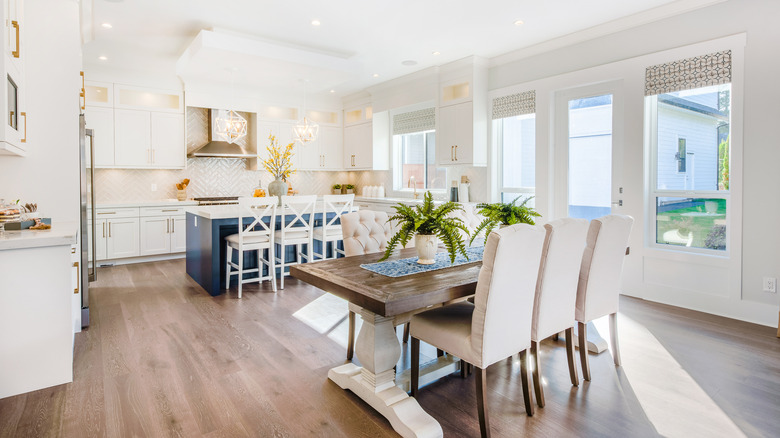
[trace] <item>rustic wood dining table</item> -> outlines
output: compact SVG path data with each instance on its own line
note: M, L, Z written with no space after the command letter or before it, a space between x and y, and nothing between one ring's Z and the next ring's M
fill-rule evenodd
M361 268L360 264L375 263L382 257L382 253L376 253L291 266L291 275L348 301L351 309L362 316L363 322L355 346L355 353L362 367L349 363L330 369L327 377L342 388L351 390L389 420L395 431L404 437L441 437L443 433L440 424L422 409L416 400L408 395L401 381L397 381L394 367L401 356L401 346L393 328L408 321L412 315L432 307L462 300L474 294L481 265L481 260L447 268L397 277L389 277ZM455 370L458 360L448 355L431 362L427 368L430 372L421 376L421 383L438 378ZM402 250L389 260L416 256L415 250L411 248Z

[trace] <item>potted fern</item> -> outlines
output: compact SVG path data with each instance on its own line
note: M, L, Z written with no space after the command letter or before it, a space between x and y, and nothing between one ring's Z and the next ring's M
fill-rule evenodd
M389 218L389 221L397 221L400 229L389 241L384 255L379 261L387 259L399 244L403 247L414 237L417 251L419 264L434 264L439 238L443 243L453 263L458 252L467 258L465 245L460 230L467 236L468 231L461 219L447 216L452 212L463 209L461 205L451 202L444 203L434 208L433 198L429 190L425 195L422 203L413 207L402 204L395 205L396 214Z
M470 242L471 245L477 236L484 231L484 238L486 243L487 238L491 231L497 227L523 223L533 225L535 224L533 218L542 216L532 208L525 205L534 197L527 198L519 205L514 205L521 195L509 203L495 203L491 204L481 203L477 205L478 213L486 218L474 229Z

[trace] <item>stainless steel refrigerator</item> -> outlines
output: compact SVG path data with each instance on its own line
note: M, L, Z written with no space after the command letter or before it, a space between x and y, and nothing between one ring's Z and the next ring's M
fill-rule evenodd
M81 113L79 122L80 132L80 222L81 274L80 284L81 292L81 316L82 328L89 326L89 283L95 281L97 276L95 227L96 227L95 213L94 168L93 130L86 128L85 116ZM89 251L91 245L92 260L90 260Z

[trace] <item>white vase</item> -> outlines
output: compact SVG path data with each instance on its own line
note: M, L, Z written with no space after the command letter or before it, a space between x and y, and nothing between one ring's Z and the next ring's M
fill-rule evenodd
M415 245L418 255L418 264L431 264L435 263L435 255L437 251L438 243L438 237L434 235L415 234Z

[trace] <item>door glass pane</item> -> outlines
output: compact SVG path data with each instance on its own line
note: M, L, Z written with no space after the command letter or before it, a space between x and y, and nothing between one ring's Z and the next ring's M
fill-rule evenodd
M729 141L730 84L726 84L657 95L657 190L702 190L706 191L729 190Z
M7 101L8 109L8 123L13 129L17 129L18 112L17 111L17 86L10 76L7 76L7 95L8 103Z
M515 117L509 117L500 120L501 125L502 165L502 180L503 187L522 188L535 188L535 114L528 114Z
M725 199L666 197L656 197L656 243L663 244L725 251L726 247L726 224L727 204Z
M568 111L569 127L568 213L569 217L592 219L611 213L612 137L612 94L592 97L570 100Z

